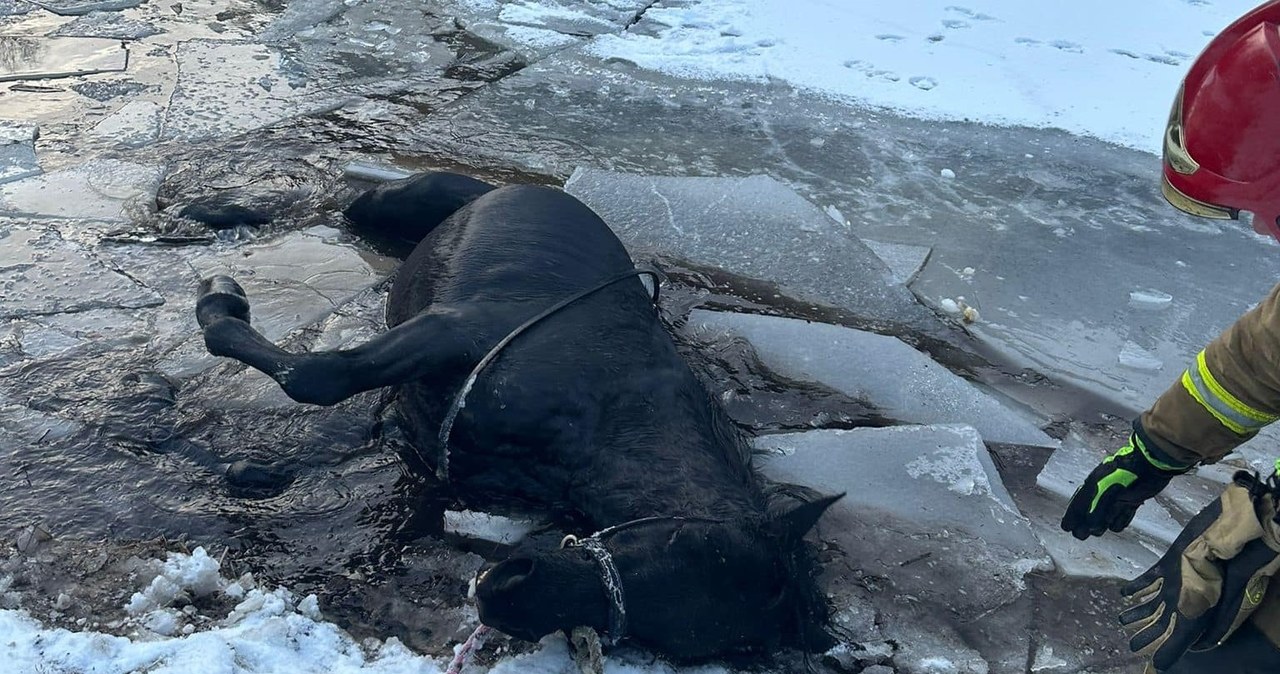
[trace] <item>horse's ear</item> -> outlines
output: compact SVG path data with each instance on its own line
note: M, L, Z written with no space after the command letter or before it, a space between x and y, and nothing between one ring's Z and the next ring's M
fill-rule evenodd
M842 493L837 495L823 497L801 504L779 516L775 523L777 530L788 543L797 544L802 540L804 536L817 522L822 515L828 508L846 494Z
M535 563L533 559L523 557L510 560L495 567L489 574L498 576L489 579L492 593L501 593L510 591L527 581L534 571Z

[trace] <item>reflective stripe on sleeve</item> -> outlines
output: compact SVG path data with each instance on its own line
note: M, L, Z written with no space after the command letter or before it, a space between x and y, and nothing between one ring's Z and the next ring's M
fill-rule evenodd
M1185 372L1182 378L1183 387L1209 412L1224 426L1238 435L1251 435L1270 423L1280 420L1280 416L1267 414L1246 405L1221 386L1207 366L1205 352L1201 351L1197 356L1195 364Z

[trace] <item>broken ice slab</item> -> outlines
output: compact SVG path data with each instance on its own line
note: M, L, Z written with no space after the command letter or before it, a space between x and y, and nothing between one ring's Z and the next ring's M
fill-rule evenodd
M5 58L0 58L0 81L61 78L99 73L125 71L128 61L128 51L119 40L91 38L53 37L45 38L0 36L0 52Z
M802 433L761 436L754 441L757 448L770 452L762 466L773 478L799 483L826 493L848 493L836 506L854 510L868 510L902 520L927 531L962 531L990 542L1035 552L1038 547L1028 525L1004 485L979 432L971 426L940 425L812 431Z
M56 14L67 16L76 16L88 14L92 12L116 11L136 7L142 4L147 0L27 0L33 4Z
M37 175L41 172L37 160L34 143L38 135L38 128L28 124L0 120L0 184Z
M130 221L136 213L154 211L155 197L165 171L164 166L139 164L111 159L96 159L74 167L0 185L0 215L53 217L111 221Z
M372 182L388 182L403 179L412 176L413 172L394 166L375 164L365 162L355 161L347 164L344 168L344 176L349 179L362 180Z
M88 134L124 147L141 147L158 142L163 112L163 108L153 101L137 100L128 103L112 114L105 118L89 130Z
M772 177L758 175L745 178L682 178L639 176L579 167L565 184L565 189L597 212L631 250L660 251L698 264L720 268L737 275L776 284L790 297L844 309L862 318L909 326L936 326L936 318L921 306L908 290L894 282L888 268L865 244L845 233L827 214Z
M302 114L333 108L344 100L340 94L321 92L310 86L306 74L298 62L286 59L279 49L259 44L191 40L180 44L177 53L179 78L165 122L164 133L165 138L184 138L194 140L227 136L261 127Z
M10 221L0 223L0 299L0 319L11 319L40 315L116 308L133 309L161 305L164 300L158 294L106 265L89 251L77 244L63 240L58 233L35 224Z
M819 522L819 535L839 543L853 568L890 578L897 593L944 606L962 618L974 618L1014 600L1022 593L1025 573L1050 566L1048 557L1004 487L979 434L970 426L949 425L813 431L804 433L762 436L753 444L765 453L758 459L761 470L770 479L804 485L828 494L846 493Z
M469 31L481 37L518 50L532 57L542 56L596 35L620 32L630 25L653 3L649 0L611 0L607 2L539 2L535 0L523 0L505 3L480 3L463 0L446 0L445 8L463 20Z
M1069 500L1085 478L1114 448L1101 451L1092 448L1075 435L1069 435L1060 448L1056 450L1037 478L1037 485L1064 501ZM1129 531L1142 534L1165 546L1171 543L1181 531L1182 527L1161 504L1154 500L1150 500L1140 507Z
M129 18L115 12L94 11L62 25L48 35L53 36L108 38L124 40L138 40L165 32L151 23Z
M929 247L876 241L864 239L862 240L886 265L890 271L890 276L894 283L906 285L911 281L927 261L932 249Z
M533 520L511 518L487 513L468 510L457 511L447 510L444 515L444 531L461 537L509 545L517 543L541 525Z
M748 340L767 367L789 378L819 382L853 397L865 399L885 416L912 423L965 423L974 425L986 441L1053 448L1059 444L1030 421L1029 415L1016 411L896 338L836 326L786 318L696 310L689 317L690 328L719 330Z

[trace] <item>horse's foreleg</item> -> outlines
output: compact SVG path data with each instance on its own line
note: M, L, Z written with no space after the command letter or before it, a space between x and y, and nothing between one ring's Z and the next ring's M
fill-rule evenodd
M293 400L321 405L332 405L361 392L426 377L446 361L465 357L475 349L474 341L464 334L460 311L447 307L436 307L353 349L299 354L287 352L265 338L250 325L248 301L242 288L228 276L216 276L201 281L196 307L197 317L209 353L235 359L272 377Z

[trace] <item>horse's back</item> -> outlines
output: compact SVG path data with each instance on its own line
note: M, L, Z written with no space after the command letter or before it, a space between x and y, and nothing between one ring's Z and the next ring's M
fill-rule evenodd
M493 190L464 206L433 230L417 247L401 267L388 300L388 325L393 326L408 320L433 303L504 303L548 306L572 294L589 289L609 277L632 268L632 261L620 241L594 211L573 197L557 189L527 185L513 185Z

